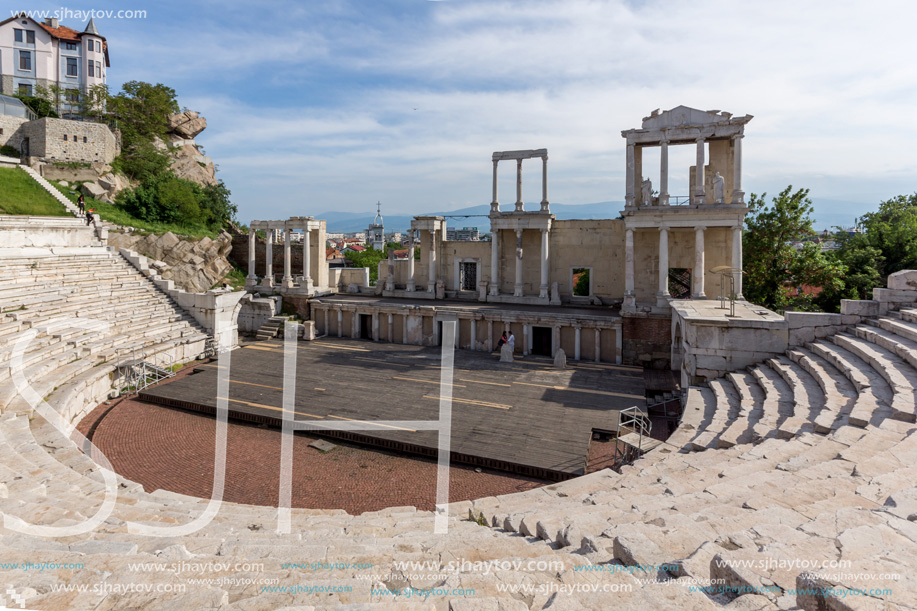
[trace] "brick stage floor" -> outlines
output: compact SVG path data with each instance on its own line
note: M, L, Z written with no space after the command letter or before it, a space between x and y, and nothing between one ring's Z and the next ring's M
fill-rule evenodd
M560 479L583 474L593 428L615 429L619 410L635 405L644 408L643 369L618 365L570 362L568 370L555 370L546 358L528 357L511 364L499 363L495 354L455 350L451 448L453 460L506 469L538 477ZM372 425L372 421L437 420L439 413L439 400L441 349L336 338L297 343L296 399L294 407L297 419L358 422L370 428L357 433L361 441L397 449L434 453L439 433L388 425ZM232 353L229 393L230 416L278 425L282 416L283 345L280 340L250 344ZM200 365L193 376L140 393L141 401L213 413L216 405L217 366L213 363Z

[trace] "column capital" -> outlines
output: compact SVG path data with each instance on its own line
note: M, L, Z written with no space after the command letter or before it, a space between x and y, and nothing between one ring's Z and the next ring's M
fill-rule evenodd
M696 138L696 143L699 144L703 144L705 141L705 136L702 134Z
M707 226L703 225L697 225L699 226L695 226L695 231L700 231L702 232L706 230L707 228Z
M658 228L660 232L665 231L669 231L670 227L667 225L663 224L658 227Z
M735 225L730 228L734 231L742 231L744 228L742 224L738 224L740 225Z
M743 133L739 133L737 134L733 134L731 137L731 139L735 140L739 140L744 138L744 134Z

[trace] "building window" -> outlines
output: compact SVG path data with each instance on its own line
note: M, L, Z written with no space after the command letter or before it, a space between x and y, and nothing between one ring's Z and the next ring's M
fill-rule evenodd
M79 90L70 88L66 90L66 100L69 102L79 102Z
M67 76L78 76L77 58L67 58Z
M691 299L692 268L669 268L668 273L668 286L671 297L675 299Z
M101 63L98 61L95 62L96 70L96 76L101 78L102 74Z
M33 44L35 43L35 32L31 30L27 30L26 33L26 43Z
M63 140L66 141L68 141L68 137L65 133L63 136Z
M83 143L87 143L87 138L85 135L83 138Z
M88 65L88 75L89 77L93 77L95 76L94 69L94 62L89 60Z
M573 296L583 297L587 297L591 295L591 268L573 268L572 273L572 292Z
M24 30L19 29L15 29L14 32L14 36L15 42L24 42Z
M473 291L477 289L477 262L462 262L460 265L460 290L467 291Z
M70 51L74 51L77 49L77 45L75 43L67 42L65 46L66 50Z
M18 84L18 91L19 95L30 96L32 95L32 85L28 84Z
M27 51L19 51L19 69L25 71L32 71L31 52Z

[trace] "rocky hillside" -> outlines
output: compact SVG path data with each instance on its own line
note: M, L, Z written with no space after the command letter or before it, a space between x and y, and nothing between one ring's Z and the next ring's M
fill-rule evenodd
M193 111L187 111L170 116L170 130L167 143L173 154L171 169L178 177L187 179L202 185L213 185L217 184L214 164L211 158L203 154L194 139L198 135L207 127L206 119Z
M128 248L152 259L150 266L159 271L164 279L173 280L177 288L192 292L201 292L209 290L213 285L221 281L232 268L227 258L232 246L230 234L222 231L216 240L205 237L199 240L180 238L170 232L158 236L153 234L141 235L133 233L124 233L112 231L109 235L109 245L118 248Z

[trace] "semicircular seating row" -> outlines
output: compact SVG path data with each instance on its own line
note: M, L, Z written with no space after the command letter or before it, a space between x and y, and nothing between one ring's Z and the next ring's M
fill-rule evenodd
M831 585L807 577L794 560L853 563L849 572L901 573L889 596L868 600L913 605L914 580L905 569L916 566L915 426L917 375L917 310L903 310L788 354L689 391L683 422L667 443L618 474L607 470L532 491L450 505L449 534L433 535L433 514L401 506L351 517L342 511L293 509L291 534L276 533L277 509L224 503L210 524L192 534L150 538L127 531L127 522L164 526L186 524L205 511L207 501L160 490L146 493L140 485L119 477L119 494L112 515L89 534L46 539L2 528L0 538L6 562L82 563L84 568L18 574L15 586L28 588L30 608L113 608L117 607L271 609L297 605L408 608L422 599L378 592L376 588L440 588L422 600L445 609L623 608L818 608L819 599L790 592L801 585ZM106 498L100 466L40 416L16 388L10 369L16 340L37 331L22 361L25 378L50 407L73 424L106 395L118 352L138 346L189 360L201 351L205 335L168 298L118 256L100 248L85 248L50 257L0 258L0 442L4 458L0 467L0 511L46 527L79 524L95 514ZM113 600L91 586L100 582L185 585L186 591L165 593L135 591ZM87 316L108 323L107 329L62 329L51 324L60 317ZM711 578L752 593L704 593L688 586ZM188 586L187 576L168 567L183 562L205 567L195 577L213 580ZM506 561L486 572L479 564L456 569L447 563ZM264 591L261 580L310 589ZM405 568L400 562L433 562L420 571ZM334 571L315 572L313 563L337 563ZM152 562L165 570L137 569Z

